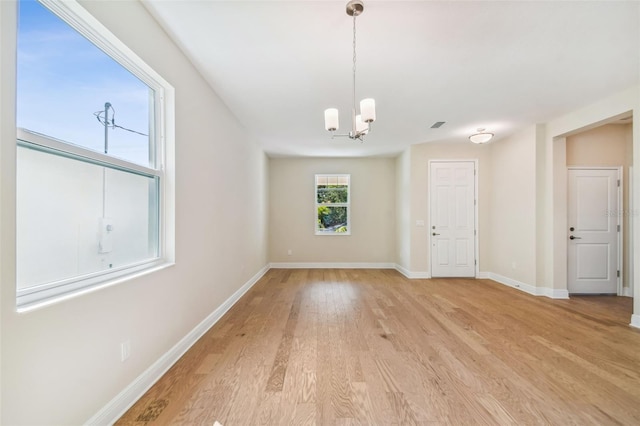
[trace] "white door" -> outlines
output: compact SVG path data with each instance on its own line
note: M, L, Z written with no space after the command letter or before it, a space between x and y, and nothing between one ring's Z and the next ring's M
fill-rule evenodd
M430 227L431 249L431 276L436 277L475 277L475 162L430 162Z
M568 177L568 289L569 293L582 294L616 294L618 285L618 238L619 234L618 223L618 170L606 169L570 169Z

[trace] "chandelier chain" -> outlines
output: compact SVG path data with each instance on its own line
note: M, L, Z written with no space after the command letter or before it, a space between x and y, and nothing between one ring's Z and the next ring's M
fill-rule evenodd
M353 109L355 112L356 108L356 103L355 99L356 93L356 13L354 13L353 16L353 98L352 96L353 102Z
M355 75L356 69L356 17L354 14L353 19L353 71Z

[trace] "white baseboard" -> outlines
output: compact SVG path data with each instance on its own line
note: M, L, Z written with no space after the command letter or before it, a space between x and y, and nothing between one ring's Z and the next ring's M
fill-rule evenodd
M478 272L476 279L489 279L490 272Z
M567 289L555 289L544 287L537 287L537 295L544 296L554 299L569 299L569 294Z
M230 297L184 337L178 343L162 356L98 412L84 424L88 425L110 425L114 423L154 384L168 371L171 366L231 308L269 269L269 265L266 265Z
M630 326L637 328L640 328L640 315L638 314L632 314Z
M539 296L544 296L555 299L569 299L568 290L545 288L547 287L538 287L515 280L495 273L489 272L488 274L488 278L499 283L525 292L532 295Z
M290 263L282 262L270 263L270 268L277 269L395 269L395 264L391 263L364 263L366 262L344 263L318 262L296 262Z
M409 270L398 264L395 264L394 267L395 269L407 278L412 279L429 279L431 278L429 273L427 272L413 272Z
M532 295L538 295L537 292L536 287L495 273L489 271L488 278L501 284L523 291Z
M629 297L633 297L633 292L631 288L629 287L624 287L623 290L622 296Z

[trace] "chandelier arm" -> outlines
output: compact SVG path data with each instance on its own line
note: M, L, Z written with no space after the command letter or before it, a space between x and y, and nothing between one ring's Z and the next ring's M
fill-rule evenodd
M353 140L357 140L364 141L364 139L363 139L366 134L363 132L351 133L351 132L347 134L332 134L331 139L342 137L347 137Z
M352 139L354 139L351 133L347 133L349 134L332 134L331 139L337 138L340 137L348 137Z

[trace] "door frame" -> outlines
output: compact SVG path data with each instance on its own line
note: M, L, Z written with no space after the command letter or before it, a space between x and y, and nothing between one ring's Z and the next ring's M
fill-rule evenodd
M633 193L634 193L633 181L634 173L634 167L630 165L628 179L629 184L628 193L628 207L629 211L624 213L629 215L629 228L628 232L629 238L628 248L629 253L626 256L629 262L628 267L628 274L629 288L628 292L623 294L623 296L634 297L634 276L635 270L634 261L633 233L634 235L634 214L635 210ZM623 265L624 267L624 260Z
M617 187L616 219L619 230L617 233L617 269L620 273L617 278L616 295L623 296L624 271L623 268L624 265L623 260L625 254L623 248L624 221L622 215L624 215L623 206L623 197L624 191L623 166L567 166L567 218L568 220L569 208L569 170L613 170L617 171L617 178L619 183ZM569 245L567 244L567 287L568 289L569 271L569 266L568 262L569 256Z
M427 243L429 248L429 276L432 276L432 235L431 199L431 169L433 163L449 163L470 162L474 164L474 226L475 230L474 235L474 252L475 262L474 269L475 277L468 277L477 279L481 278L479 271L480 260L479 251L479 202L479 193L478 189L479 177L479 163L478 159L450 159L432 159L428 160L427 180L427 212L429 219L427 235L428 239Z

